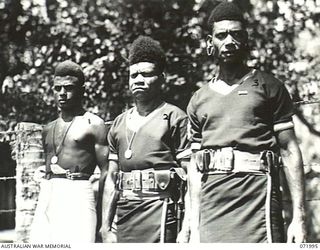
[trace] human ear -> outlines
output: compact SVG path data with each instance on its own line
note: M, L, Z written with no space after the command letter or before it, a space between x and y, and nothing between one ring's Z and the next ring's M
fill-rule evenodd
M212 37L213 36L209 35L208 34L206 42L207 46L206 49L207 47L207 52L208 56L210 56L215 53L215 49L212 41Z

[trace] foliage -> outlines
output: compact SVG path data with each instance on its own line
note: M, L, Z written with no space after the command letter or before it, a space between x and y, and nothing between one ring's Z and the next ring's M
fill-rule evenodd
M205 40L207 34L206 19L211 10L218 1L212 0L99 0L95 1L85 0L32 0L8 0L0 5L1 19L0 34L0 45L2 49L0 56L1 109L0 118L8 122L8 127L19 121L31 121L45 124L56 117L56 111L51 89L53 71L57 63L65 59L72 59L83 66L86 77L86 90L85 106L91 111L100 115L106 120L114 119L121 111L131 105L131 100L127 85L128 77L127 52L131 42L140 35L149 35L159 41L166 52L168 57L167 84L163 87L165 99L185 109L192 92L211 78L214 68L211 58L206 55ZM249 59L249 64L272 72L288 85L296 101L302 98L312 98L317 94L319 78L319 45L318 23L320 16L320 1L302 0L287 1L239 0L236 3L247 12L249 33L252 37L252 52ZM307 35L308 43L301 42Z

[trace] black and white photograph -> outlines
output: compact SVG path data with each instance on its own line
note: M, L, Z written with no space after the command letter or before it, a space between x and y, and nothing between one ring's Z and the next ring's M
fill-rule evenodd
M165 245L171 248L208 247L239 249L252 243L283 243L281 247L320 248L320 140L320 0L0 0L0 248L23 249L29 248L102 249L109 246L132 248L138 245L125 243L176 243Z

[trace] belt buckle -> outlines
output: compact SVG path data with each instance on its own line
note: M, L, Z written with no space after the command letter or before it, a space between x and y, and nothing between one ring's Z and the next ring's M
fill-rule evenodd
M218 150L215 150L214 158L211 160L214 162L213 165L213 169L216 170L220 171L224 171L224 166L223 162L221 149L216 149Z
M120 172L119 176L120 180L119 187L120 190L133 190L133 185L134 181L133 176L131 172Z
M222 148L221 152L223 156L224 166L225 171L230 172L233 170L234 166L234 155L233 148L229 147L225 147L227 148Z
M70 180L74 180L74 176L73 175L70 171L69 169L67 170L66 171L66 178Z
M145 179L142 179L142 187L143 189L154 190L156 188L155 181L155 176L154 172L151 171L147 173L146 172Z
M142 190L142 180L141 176L142 174L140 170L132 170L131 173L133 181L133 185L132 190L134 191L138 191Z
M225 147L227 148L222 148L218 150L216 150L214 157L215 164L214 165L214 169L217 170L227 172L232 172L232 171L234 167L234 153L232 148L230 147Z

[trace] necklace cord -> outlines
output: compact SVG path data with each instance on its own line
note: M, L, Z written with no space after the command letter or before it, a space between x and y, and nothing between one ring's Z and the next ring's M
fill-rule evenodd
M52 139L53 143L53 147L54 155L57 156L59 155L62 150L63 147L61 146L63 145L67 134L73 123L75 119L75 117L74 116L72 120L65 131L63 135L63 137L60 143L56 148L55 143L55 133L58 120L58 118L55 122L53 130Z
M136 131L133 131L133 133L130 139L130 140L129 142L128 135L128 128L126 128L126 135L127 143L128 145L127 150L131 150L131 147L133 142L134 136L135 138Z

